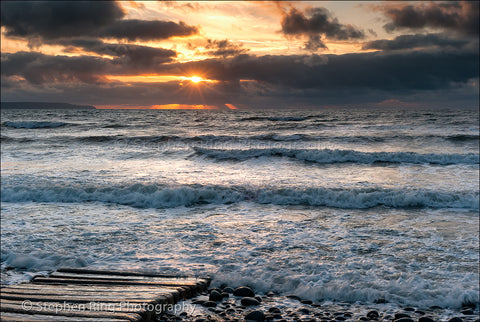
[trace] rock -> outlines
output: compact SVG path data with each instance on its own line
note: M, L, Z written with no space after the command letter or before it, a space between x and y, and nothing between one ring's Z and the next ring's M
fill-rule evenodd
M360 317L359 320L364 321L369 321L369 318L365 317Z
M466 310L462 310L461 313L465 315L473 315L474 313L475 312L471 309L464 309Z
M216 290L212 290L210 293L209 297L209 301L214 301L214 302L218 301L222 301L223 297L222 297L221 293Z
M420 315L425 315L426 313L425 312L420 310L417 310L414 312Z
M410 315L409 315L405 313L395 313L394 318L396 320L403 318L410 318Z
M394 322L415 322L412 318L408 317L403 317L399 319L394 320L396 321Z
M229 296L230 296L228 292L222 292L221 294L222 298L229 298Z
M214 307L218 304L216 302L212 301L208 301L206 302L205 303L204 301L203 306L208 307Z
M344 321L347 319L345 317L341 316L337 316L336 315L335 320L340 321Z
M271 307L267 310L271 313L281 313L280 309L276 307Z
M442 308L438 306L434 305L436 306L431 306L430 309L433 310L441 310Z
M432 318L423 316L419 318L418 321L419 322L435 322Z
M255 296L254 298L259 302L261 303L262 302L262 298L259 296Z
M236 288L233 293L234 296L245 297L254 297L255 295L255 294L251 288L243 286Z
M207 301L201 300L196 300L191 303L194 304L202 305Z
M288 295L285 297L292 299L300 301L302 300L301 298L295 295Z
M245 316L245 320L260 321L264 321L265 319L265 314L261 311L257 310L251 312L246 315Z
M379 313L377 311L373 310L371 312L370 310L367 314L367 317L371 320L373 320L378 319L379 315Z
M402 310L407 311L411 312L415 311L415 309L410 307L407 307Z
M223 287L223 292L230 293L231 295L234 291L234 289L230 287L225 287L224 289Z
M459 317L454 317L450 319L449 318L448 322L463 322L463 319Z
M310 305L314 303L310 300L302 300L300 302L303 304L305 304Z
M270 293L269 291L266 295L269 297L273 297L275 294L275 293L270 291Z
M250 297L243 297L241 300L241 304L245 306L259 305L260 303L256 298Z
M301 308L297 311L303 314L310 314L310 310L306 308Z

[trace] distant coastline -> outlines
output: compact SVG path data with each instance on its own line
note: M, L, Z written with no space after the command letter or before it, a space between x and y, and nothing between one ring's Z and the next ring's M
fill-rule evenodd
M1 102L1 109L96 109L96 106L86 105L80 105L65 103L40 102Z

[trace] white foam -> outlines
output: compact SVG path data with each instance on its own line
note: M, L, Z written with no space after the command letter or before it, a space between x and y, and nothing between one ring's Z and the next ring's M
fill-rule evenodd
M247 201L262 204L289 205L324 206L342 208L361 209L382 206L397 208L425 207L434 208L456 208L479 209L479 191L438 191L423 189L388 189L382 188L348 189L315 187L309 188L252 188L244 186L214 186L192 185L177 186L133 184L129 186L91 187L72 187L50 186L41 187L23 186L10 187L2 186L1 193L2 202L64 202L68 203L91 202L100 202L125 205L141 208L167 208L205 204L226 204Z
M243 150L235 149L211 149L195 147L194 149L197 154L216 159L217 160L239 160L241 161L261 157L288 157L304 161L327 164L334 163L344 163L348 162L355 163L363 163L368 164L377 162L396 163L406 163L421 164L425 163L442 165L457 164L479 164L479 155L474 153L462 154L423 154L412 152L363 152L351 150L311 149L286 149L282 148L262 149L247 149Z

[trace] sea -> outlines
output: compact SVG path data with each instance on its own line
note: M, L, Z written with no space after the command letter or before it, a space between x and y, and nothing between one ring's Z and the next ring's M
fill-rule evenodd
M285 295L292 294L321 303L347 302L360 304L389 303L397 307L413 306L421 308L435 306L458 311L464 303L479 303L479 113L477 109L445 108L429 109L326 108L313 110L286 109L236 110L1 110L1 284L28 282L35 274L47 274L60 267L81 267L111 269L134 269L177 274L209 275L213 277L212 285L251 286L260 294L271 291Z

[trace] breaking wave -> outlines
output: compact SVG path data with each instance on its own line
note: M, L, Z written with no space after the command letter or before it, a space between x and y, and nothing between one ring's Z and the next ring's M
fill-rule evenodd
M369 164L377 162L392 163L404 163L423 164L423 163L444 165L455 164L479 164L479 155L474 153L464 154L423 154L412 152L363 152L352 150L339 150L323 149L319 150L313 149L286 149L282 148L262 149L231 150L223 149L212 149L196 147L194 149L197 154L218 160L233 160L242 161L254 158L263 157L287 157L299 160L311 162L327 164L338 163L356 163Z
M26 186L2 187L1 194L1 202L44 202L65 203L98 202L125 205L140 208L168 208L206 204L228 204L240 202L251 202L261 204L319 206L353 209L362 209L380 206L395 208L456 208L479 209L479 192L461 191L457 192L420 189L400 189L366 188L351 189L315 187L305 188L296 187L288 188L250 188L242 186L216 186L194 185L172 186L156 184L137 184L127 186L97 187L68 187L56 186L34 187Z
M18 122L12 121L8 121L3 123L4 126L14 128L32 129L49 128L56 128L68 125L74 125L71 123L59 122L37 121L24 121Z

